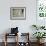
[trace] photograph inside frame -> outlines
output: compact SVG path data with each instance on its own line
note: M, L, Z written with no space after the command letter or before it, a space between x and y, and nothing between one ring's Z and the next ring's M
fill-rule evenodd
M10 11L10 15L11 19L25 19L26 12L26 8L24 7L11 7Z

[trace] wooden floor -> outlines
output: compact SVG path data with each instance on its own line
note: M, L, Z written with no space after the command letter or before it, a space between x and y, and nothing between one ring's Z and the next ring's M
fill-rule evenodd
M9 42L7 46L15 46L15 41L14 43L10 42L10 44ZM32 42L31 44L30 42L30 46L37 46L37 43ZM4 46L4 45L3 41L2 44L0 41L0 46ZM46 46L46 44L45 42L44 45L41 46ZM25 45L24 44L24 46L25 46Z

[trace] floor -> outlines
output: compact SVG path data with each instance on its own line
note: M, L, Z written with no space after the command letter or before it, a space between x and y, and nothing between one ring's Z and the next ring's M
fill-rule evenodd
M6 46L15 46L15 43L8 43L8 45ZM30 43L31 45L29 46L37 46L37 43L32 43L34 42ZM2 44L0 41L0 46L4 46L4 45L3 41ZM46 43L43 43L45 44L40 46L46 46ZM20 46L24 46L26 45L22 45Z

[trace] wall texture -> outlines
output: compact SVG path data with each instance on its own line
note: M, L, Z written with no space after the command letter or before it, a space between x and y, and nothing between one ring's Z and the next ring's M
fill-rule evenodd
M13 27L17 27L15 26L19 27L19 32L29 32L30 34L30 36L32 36L32 32L33 32L31 28L32 23L33 24L36 24L36 0L0 0L0 34L7 32L10 32L9 28ZM26 20L10 20L10 7L26 7Z
M31 30L30 30L29 29L32 24L36 24L36 0L34 1L35 0L30 1L32 0L6 0L8 1L5 0L4 1L0 1L0 31L1 29L0 33L2 33L4 30L9 28L18 26L19 27L19 31L22 32L29 32L29 30L31 33ZM26 20L10 20L10 7L26 7Z

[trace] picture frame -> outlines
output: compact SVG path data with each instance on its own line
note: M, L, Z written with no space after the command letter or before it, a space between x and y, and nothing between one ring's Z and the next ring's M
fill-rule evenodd
M13 20L25 20L26 18L26 7L11 7L10 10L10 19Z
M36 15L36 24L39 25L44 25L42 26L46 25L45 23L46 21L46 4L42 3L45 1L46 3L46 0L37 0L36 3L36 12L37 10Z
M41 0L37 0L36 4L37 2L36 6L37 14L38 19L44 19L45 18L46 20L46 6L45 2L46 4L46 0L45 1ZM43 3L44 1L45 3Z

